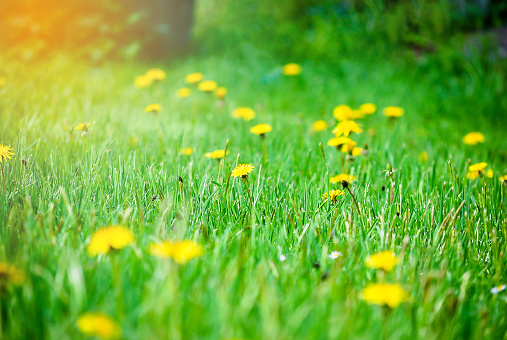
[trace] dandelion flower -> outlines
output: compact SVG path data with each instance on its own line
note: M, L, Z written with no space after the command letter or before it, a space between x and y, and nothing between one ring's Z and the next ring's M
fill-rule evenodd
M187 156L189 156L193 154L193 149L190 147L186 147L188 148L179 148L178 150L179 154Z
M225 98L227 94L227 88L225 87L218 87L215 91L215 95L217 99L221 100L225 99Z
M497 294L500 292L504 291L507 287L507 285L505 284L503 284L492 288L491 291L491 293L496 295Z
M400 107L391 106L384 108L384 115L387 117L394 118L403 116L404 112L404 109Z
M352 181L356 180L356 177L348 174L342 174L344 173L340 174L330 178L330 183L334 184L339 183L340 183L343 181L351 182Z
M301 74L302 70L302 67L298 64L292 63L291 63L284 65L282 68L282 74L284 74L286 76L295 76Z
M343 152L348 153L352 152L352 150L356 147L357 143L349 138L345 137L341 136L343 137L336 137L328 141L328 145L336 147Z
M170 241L165 241L157 243L152 243L149 248L150 254L157 257L162 258L173 258L173 260L179 264L185 264L190 260L194 258L202 256L204 254L204 250L202 246L192 241L185 240L183 241L174 242Z
M145 76L149 78L153 81L161 81L165 79L166 77L166 73L161 69L157 68L153 68L153 69L148 70L145 75Z
M191 90L189 88L185 87L177 90L176 93L177 97L182 98L186 98L190 96L191 94Z
M345 190L331 190L327 193L322 194L322 198L326 200L329 199L333 202L333 203L337 201L337 197L345 195Z
M215 151L208 153L207 153L203 156L207 157L205 158L218 159L218 160L224 158L225 154L224 150L215 150ZM229 154L229 152L226 153Z
M86 132L88 131L90 126L91 126L91 123L80 123L74 128L77 130L83 131Z
M353 132L357 134L361 133L363 131L357 123L351 120L346 120L348 121L343 121L338 124L333 130L332 132L334 133L336 137L343 135L347 138L351 132Z
M365 151L363 148L355 147L352 150L352 156L354 156L354 157L362 155Z
M99 254L106 254L112 249L118 250L122 249L126 247L134 241L134 235L130 231L130 230L122 226L108 226L110 227L105 227L98 230L92 234L90 241L87 247L87 251L90 256L96 256Z
M251 164L240 164L233 169L231 173L231 176L238 178L247 179L248 175L254 170L254 166Z
M328 125L327 124L324 120L318 120L314 122L312 126L313 130L318 131L322 131L326 129L327 129Z
M485 141L485 137L482 133L478 132L471 132L469 133L463 137L463 142L468 145L476 145L479 143L484 143Z
M486 168L488 164L484 162L480 162L482 163L477 163L469 166L469 171L474 172L472 171L477 171L481 172L482 171Z
M145 112L150 113L156 113L160 111L161 109L161 105L157 104L151 104L147 106L146 105Z
M100 313L86 313L77 320L76 324L79 330L83 333L88 336L95 336L103 340L112 339L116 339L120 338L121 334L121 330L119 324L107 315Z
M271 131L272 129L272 127L270 125L266 124L258 124L250 129L251 132L260 136L263 137L266 133Z
M8 284L11 284L19 286L24 282L25 278L25 273L21 270L10 264L5 262L0 262L0 288Z
M232 113L232 117L237 118L241 118L245 120L246 121L252 120L255 116L255 112L250 108L246 107L237 107Z
M185 82L189 84L194 85L198 83L202 80L204 76L202 73L198 72L194 73L192 73L187 75L185 78Z
M349 106L345 105L340 105L336 107L335 107L333 111L333 116L339 121L345 121L350 120L359 119L363 118L363 113L359 110L352 110Z
M387 272L390 272L398 262L398 259L393 251L389 250L385 251L372 255L368 256L365 262L367 267L374 269L381 269Z
M374 114L376 111L377 110L377 106L375 104L369 103L364 103L366 104L362 104L359 109L363 114Z
M198 86L198 89L203 92L210 93L214 91L217 87L217 83L214 81L213 81L207 80L209 81L205 81L201 82Z
M500 181L505 182L507 182L507 174L505 175L501 177L500 176Z
M486 173L486 177L491 178L493 178L494 174L493 170L492 169L488 169Z
M135 78L134 83L137 88L143 89L149 87L153 82L152 78L149 77L145 75L140 75Z
M408 293L398 284L378 283L368 284L362 291L361 296L362 299L371 304L375 304L383 306L387 305L391 308L395 308L404 302L408 302L410 297Z
M5 146L1 144L0 145L0 162L1 164L4 160L6 161L9 159L11 159L11 156L14 155L13 150L10 146Z

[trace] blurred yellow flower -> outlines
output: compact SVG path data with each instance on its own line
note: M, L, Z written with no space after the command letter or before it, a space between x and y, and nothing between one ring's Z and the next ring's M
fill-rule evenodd
M402 107L389 106L384 109L384 115L391 118L400 117L404 114L404 109L400 108Z
M492 169L488 169L486 173L486 177L491 178L493 178L494 174L493 170Z
M359 109L363 114L372 114L376 112L377 108L378 107L374 104L370 103L364 103L366 104L362 104Z
M337 175L330 178L330 183L337 184L335 183L340 183L343 181L349 181L347 182L355 181L356 179L356 177L348 174L342 174L344 173Z
M136 77L134 83L136 87L141 89L149 87L152 83L153 82L152 78L149 77L145 75L141 75Z
M109 227L104 227L98 230L92 234L90 241L87 247L87 251L90 256L96 256L100 254L106 254L112 249L119 250L124 248L131 244L134 240L134 236L129 229L122 226L107 226Z
M24 282L25 278L25 273L21 270L10 264L5 262L0 262L0 290L7 285L11 284L19 286Z
M389 250L385 251L372 255L368 256L365 263L367 267L374 269L381 269L387 272L390 272L398 262L398 259L393 251Z
M505 182L507 182L507 174L505 175L501 177L500 176L500 181Z
M238 178L246 179L250 173L254 170L254 166L251 164L240 164L233 169L231 173L231 176Z
M331 190L327 193L322 194L322 198L326 200L329 198L333 203L336 202L338 196L342 196L345 195L345 190Z
M4 78L0 78L0 87L3 87L6 83L6 79Z
M161 109L161 105L157 104L149 104L151 105L147 105L145 109L145 112L150 113L156 113L160 111Z
M11 156L14 155L13 150L10 146L5 146L1 144L0 145L0 162L1 164L4 160L6 161L9 159L11 159Z
M214 81L208 80L200 83L199 82L198 88L200 91L208 93L213 92L217 87L217 83Z
M391 308L395 308L404 302L408 302L410 298L408 293L398 284L378 283L374 283L368 285L363 289L361 294L361 298L371 304L375 304L383 306L387 305Z
M336 147L342 151L346 153L350 153L354 149L357 144L357 143L349 138L341 136L342 137L336 137L328 141L328 146L331 146Z
M428 155L426 151L419 153L418 158L418 162L420 163L424 163L428 162Z
M145 75L145 76L149 78L153 81L161 81L165 79L166 77L166 73L161 69L157 68L153 68L153 69L148 70Z
M218 87L215 91L215 95L217 99L221 100L225 99L225 98L227 94L227 88L225 87Z
M480 162L482 163L477 163L469 166L469 171L472 172L477 171L481 172L482 171L486 168L488 164L484 162Z
M191 94L191 90L189 88L185 87L177 90L176 93L177 97L182 98L186 98L190 96Z
M327 124L324 120L318 120L314 122L312 126L313 130L318 131L322 131L326 129L327 129L328 125Z
M246 107L237 107L232 113L232 117L237 118L241 118L245 120L246 121L252 120L255 116L255 112L250 108Z
M188 148L179 148L178 150L179 154L189 156L193 154L193 149L190 147L186 147Z
M484 143L485 141L485 137L482 133L478 132L471 132L469 133L463 137L463 142L468 145L476 145L479 143Z
M336 107L335 107L333 111L333 116L339 121L345 121L350 120L359 119L363 118L363 113L359 110L352 110L349 106L345 105L340 105Z
M287 76L293 76L301 74L302 70L302 67L298 64L292 63L291 63L284 65L282 68L282 73Z
M91 123L79 123L75 128L76 130L85 131L85 132L89 130L89 128L91 125Z
M258 124L250 129L251 132L258 135L262 137L263 136L268 132L269 132L273 129L272 128L270 125L266 124Z
M361 126L352 120L348 120L346 121L341 121L332 131L335 135L337 137L341 136L342 134L346 137L348 137L351 132L353 132L357 134L361 133L363 130L359 127Z
M173 258L174 261L179 264L185 264L190 260L194 258L202 256L204 253L204 248L197 243L187 240L175 242L169 241L165 241L156 243L152 243L149 247L149 251L152 256L163 258Z
M364 148L354 147L352 150L352 156L354 156L354 157L362 155L364 150L362 149Z
M198 72L189 74L185 77L185 81L186 83L194 85L198 83L202 80L204 76L202 73Z
M100 313L86 313L79 318L76 323L79 330L83 333L88 336L95 336L103 340L114 339L120 338L121 334L121 330L119 324L107 315Z
M216 159L220 159L224 158L225 154L224 150L216 150L214 151L209 153L205 153L205 155L203 155L207 158ZM226 153L229 154L229 151Z

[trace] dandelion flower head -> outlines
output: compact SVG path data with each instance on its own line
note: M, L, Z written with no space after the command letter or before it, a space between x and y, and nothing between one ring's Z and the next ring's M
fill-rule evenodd
M353 132L357 134L361 133L363 130L359 127L361 126L352 120L341 121L332 131L334 133L336 137L343 135L347 138L351 132Z
M377 108L378 107L374 104L370 103L364 103L366 104L362 104L359 109L363 114L369 114L367 115L373 114L376 112Z
M161 81L165 79L166 77L166 73L161 69L157 68L153 68L149 70L148 70L145 75L146 77L151 78L152 81Z
M106 254L112 249L119 250L124 248L131 244L134 240L134 236L129 229L122 226L109 226L100 229L93 233L91 237L90 241L87 247L87 251L90 256L96 256L100 254Z
M152 78L147 76L148 75L140 75L135 78L134 83L137 88L143 89L149 87L153 82Z
M181 88L176 91L176 96L180 98L186 98L190 96L191 94L191 90L189 88L185 87L183 88Z
M403 116L404 112L404 109L400 107L393 106L389 106L384 109L384 115L387 117L394 118Z
M146 105L145 112L150 113L156 113L160 111L161 111L161 105L159 104L151 104L147 106Z
M318 131L322 131L326 129L327 129L328 125L327 124L324 120L318 120L314 122L312 126L313 130Z
M368 256L365 262L367 267L374 269L381 269L387 272L389 272L395 267L398 262L398 259L393 251L389 250L385 251L372 255Z
M250 173L254 170L254 166L251 164L241 164L237 166L232 170L231 174L233 177L246 179Z
M193 149L191 147L187 147L185 148L180 148L178 149L178 153L182 155L189 156L193 154Z
M6 161L9 159L11 159L11 156L14 155L13 150L10 146L7 146L0 144L0 162L1 164L4 160Z
M324 193L322 196L323 199L329 199L333 202L336 202L338 196L342 196L345 195L345 190L331 190L327 193Z
M225 98L227 94L227 88L222 86L220 87L218 87L215 91L215 95L217 99L221 100L225 99Z
M241 118L245 120L246 121L248 121L254 118L255 116L255 112L251 108L245 107L237 107L232 113L232 117L237 118Z
M271 131L272 129L272 127L270 125L266 124L258 124L250 129L251 132L260 136L264 136L264 134Z
M484 143L485 141L485 137L482 133L478 132L471 132L469 133L463 137L463 142L468 145L476 145L479 143Z
M152 243L149 248L150 254L157 257L162 258L173 258L173 260L179 264L185 264L190 260L194 258L202 256L204 254L204 250L202 246L192 241L185 240L183 241L174 242L170 241L165 241L156 243Z
M205 155L206 158L217 159L222 159L226 155L224 150L215 150L215 151L207 153ZM226 153L229 154L229 152Z
M349 106L345 105L340 105L336 107L335 107L333 111L333 116L339 121L345 121L350 120L359 119L363 118L363 113L359 110L352 110Z
M208 93L213 92L217 87L217 83L214 81L208 80L200 83L199 82L198 88L200 91Z
M383 306L388 306L391 308L395 308L404 302L408 302L410 298L408 293L398 284L378 283L368 284L362 291L361 296L362 299L371 304L375 304Z
M350 182L356 180L356 177L348 174L342 174L344 173L337 175L330 178L330 183L334 184L339 183L343 182L341 181L346 181Z
M286 75L287 76L295 76L301 74L302 70L302 67L298 64L294 63L290 63L285 65L282 67L282 74Z
M189 74L185 77L185 81L186 83L194 85L198 83L202 80L204 76L202 73L198 72Z
M103 340L114 339L120 338L121 334L121 330L119 324L107 315L100 313L86 313L79 318L76 323L79 330L83 333L88 336L95 336Z

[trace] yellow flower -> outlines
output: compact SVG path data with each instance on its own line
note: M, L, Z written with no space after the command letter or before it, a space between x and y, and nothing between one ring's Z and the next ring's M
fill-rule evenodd
M220 159L224 158L225 154L224 150L215 150L215 151L208 153L205 154L205 157L213 159ZM226 153L229 154L229 151Z
M484 162L480 162L482 163L477 163L469 166L469 171L472 172L477 171L481 172L482 171L486 168L488 164Z
M221 100L225 99L225 98L227 94L227 88L225 87L218 87L215 91L215 95L217 99Z
M88 131L90 126L91 126L91 123L82 123L78 124L75 128L77 130L83 131L87 132Z
M315 131L322 131L326 129L327 129L327 123L323 120L318 120L314 122L312 126Z
M294 63L290 63L285 65L282 67L282 73L287 76L293 76L301 74L302 70L302 67L299 65Z
M343 121L338 124L332 131L335 135L337 137L341 136L342 134L346 137L348 137L351 132L353 132L357 134L361 133L363 131L357 123L351 120L346 120L348 121Z
M243 107L237 107L232 113L232 117L237 118L241 118L245 120L246 121L248 121L254 118L255 117L255 113L251 108Z
M198 87L198 88L200 91L209 93L214 91L217 87L217 83L214 81L213 81L207 80L209 81L204 81L199 84Z
M0 162L1 164L4 160L6 161L9 159L11 159L11 156L14 155L13 150L10 146L5 146L1 144L0 145Z
M6 79L4 78L0 78L0 87L3 87L6 83Z
M231 175L234 177L239 178L246 179L250 173L254 170L254 166L251 164L241 164L237 166L236 166L234 170L232 170Z
M250 129L251 132L258 135L262 137L263 135L264 137L265 133L269 132L273 129L272 128L270 125L266 124L258 124Z
M476 145L479 143L484 143L485 141L485 137L482 133L478 132L471 132L469 133L463 137L463 141L465 144L472 145Z
M352 156L357 157L355 156L359 156L363 154L363 148L354 147L352 150Z
M366 104L362 104L359 109L363 114L372 114L376 112L377 108L378 107L374 104L370 103L364 103Z
M151 104L147 106L146 105L145 112L152 113L156 113L160 111L161 109L161 105L157 104Z
M141 89L149 87L152 83L153 82L152 78L149 77L145 75L141 75L136 77L134 82L136 87Z
M486 177L491 178L493 178L494 174L492 169L488 169L486 173Z
M345 180L346 181L350 182L356 180L356 177L348 174L340 174L330 178L330 183L336 184L334 183L340 183Z
M401 117L404 113L404 109L401 108L401 107L389 106L391 107L386 107L384 110L384 115L388 117L394 118L395 117Z
M507 182L507 174L505 175L501 177L500 176L500 181L505 182Z
M359 119L363 118L363 113L359 110L352 110L349 106L345 105L340 105L336 107L335 107L333 111L333 116L339 121L345 121L350 120Z
M79 330L83 333L88 336L95 336L99 338L104 340L109 339L116 339L120 338L121 334L121 330L119 324L107 315L100 313L86 313L79 318L76 323Z
M336 202L338 196L346 195L345 194L345 190L331 190L327 193L322 194L322 198L327 200L329 198L333 203Z
M186 147L188 148L179 148L178 151L181 155L184 155L189 156L193 154L193 149L190 147Z
M25 273L21 270L10 264L5 262L0 262L0 287L7 285L7 284L20 285L24 282L25 278Z
M166 78L166 74L163 70L158 68L153 68L155 69L151 69L146 72L145 76L149 78L153 81L161 81L165 79Z
M185 77L185 81L186 83L194 85L198 83L202 80L204 76L202 73L198 72L197 73L193 73L189 74Z
M176 93L177 97L182 98L186 98L190 96L191 94L191 90L189 88L185 87L177 90Z
M428 162L428 155L426 151L422 152L421 152L418 157L418 161L421 163L424 163Z
M366 260L366 266L373 269L381 269L387 272L390 272L398 262L398 259L393 251L389 250L385 251L372 255L368 256Z
M355 147L358 144L349 138L341 136L342 137L336 137L328 141L328 145L336 147L342 151L348 153L346 152L351 152Z
M368 285L363 289L361 294L361 298L371 304L375 304L383 306L386 305L392 308L396 308L400 304L404 302L408 302L410 297L408 293L398 284L378 283L374 283Z
M183 241L174 242L170 241L165 241L157 243L152 243L149 248L149 251L151 255L162 258L168 258L172 257L174 261L180 264L185 264L190 260L194 258L202 256L204 254L204 250L202 246L192 241L185 240Z
M90 256L96 256L99 254L106 254L112 249L119 250L124 248L133 242L134 242L134 235L127 228L120 226L108 226L110 227L105 227L98 230L92 234L90 241L87 247L87 251Z

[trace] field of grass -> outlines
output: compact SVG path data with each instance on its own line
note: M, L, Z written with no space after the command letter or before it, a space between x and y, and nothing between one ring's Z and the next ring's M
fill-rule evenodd
M303 73L292 78L280 74L282 62L252 51L243 61L226 57L192 58L166 65L128 62L93 66L61 56L50 61L28 62L1 59L0 76L6 83L0 87L0 143L13 147L13 158L2 161L6 183L0 194L0 259L22 271L20 279L0 267L0 339L86 339L75 323L85 312L101 312L118 322L123 339L334 339L353 338L376 339L507 338L507 290L493 289L507 282L507 223L504 196L507 189L500 178L507 173L506 103L503 73L483 71L471 61L458 76L436 62L403 58L371 62L344 59L329 67L310 60L301 62ZM364 132L350 136L368 153L352 158L327 145L336 124L332 109L342 103L355 108L366 102L376 103L378 111L358 121ZM91 257L86 250L94 232L108 225L121 225L132 231L136 240L126 248ZM149 254L153 241L190 239L203 246L204 254L183 264ZM369 283L398 283L410 297L395 308L368 303L361 292ZM193 89L189 98L177 98L175 90L185 86L185 75L198 71L229 90L222 107L214 96ZM369 255L392 249L399 261L392 271L370 269L365 263ZM331 189L343 189L341 184L331 184L329 178L345 171L357 177L335 204L321 197ZM134 86L135 77L156 66L167 72L167 79L142 90ZM465 178L470 165L486 161L494 177ZM236 164L251 163L255 168L246 181L228 176ZM250 121L232 118L231 111L240 106L252 107L257 115ZM473 130L485 134L485 142L474 146L463 144L462 137ZM383 108L400 105L406 114L393 120L383 116ZM263 139L250 132L251 127L264 122L274 127ZM223 162L205 158L203 154L226 147L229 153ZM313 131L312 124L320 118L328 123L326 131ZM144 112L146 105L158 103L162 109L157 114ZM91 123L88 133L75 129L79 123ZM178 151L188 146L194 150L190 157ZM390 178L385 171L389 162L395 170Z

